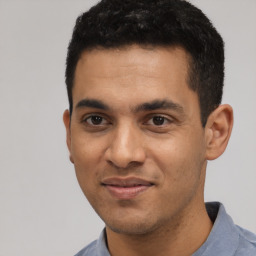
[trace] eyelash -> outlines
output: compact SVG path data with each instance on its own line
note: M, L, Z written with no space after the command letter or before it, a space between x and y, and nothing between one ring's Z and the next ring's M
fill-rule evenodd
M169 126L174 120L171 118L164 115L158 114L152 114L148 116L145 118L146 122L143 122L143 126L146 126L148 130L150 126L153 132L154 131L158 130L163 130ZM102 130L106 129L110 124L111 126L111 121L105 117L101 114L92 114L82 119L82 123L86 125L88 129L89 128L90 128L94 130L99 129L97 130ZM160 120L154 120L156 121L160 121L159 125L155 124L153 119L155 118L160 118ZM99 118L100 119L98 124L93 123L96 121L97 122L97 118ZM93 122L92 118L96 118ZM101 123L100 120L101 120L102 120ZM102 121L104 122L103 124Z
M152 120L151 123L152 124L146 124L148 125L152 125L160 128L161 127L165 126L173 122L170 118L168 118L163 115L155 114L157 115L153 115L149 117L151 118L148 118L146 123L147 123L151 120ZM155 120L156 121L160 121L161 123L161 121L165 122L162 124L156 125L158 124L153 123L154 121L153 119L155 118L159 118L163 120Z
M96 125L98 124L93 124L93 120L91 123L88 123L88 120L93 118L94 117L101 118L99 119L106 120L106 121L108 120L101 115L97 114L93 114L89 116L85 118L84 118L82 122L88 124L86 125L95 126L100 126L103 124L100 124Z

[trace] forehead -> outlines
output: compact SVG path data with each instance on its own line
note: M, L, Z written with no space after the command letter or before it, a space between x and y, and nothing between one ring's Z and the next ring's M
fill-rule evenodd
M87 50L82 53L76 67L75 78L75 82L80 74L91 76L102 76L110 77L109 76L133 75L137 72L138 74L142 73L144 76L155 77L161 76L165 73L171 73L175 67L182 71L185 78L188 72L190 56L182 47L144 47L136 45L125 46L125 47L110 49L101 48L99 49Z
M77 64L75 75L73 93L73 99L74 105L84 98L96 98L104 102L108 101L113 105L116 103L129 103L130 105L143 102L152 101L159 99L169 98L173 101L187 101L186 97L195 97L194 93L188 86L189 55L181 47L144 47L133 45L131 46L115 49L96 49L88 51L84 51Z

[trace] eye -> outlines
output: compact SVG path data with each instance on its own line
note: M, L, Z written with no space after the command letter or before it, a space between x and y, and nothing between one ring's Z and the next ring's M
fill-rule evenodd
M85 121L88 125L97 126L108 124L107 120L101 116L97 115L92 115L90 116L85 119L84 118L84 123Z
M157 116L154 116L150 119L148 120L147 124L157 126L161 126L166 125L172 122L170 121L172 120L170 120L165 117L160 115L155 115Z
M160 116L156 116L152 118L152 120L153 124L159 126L159 125L163 125L165 122L166 121L164 117Z

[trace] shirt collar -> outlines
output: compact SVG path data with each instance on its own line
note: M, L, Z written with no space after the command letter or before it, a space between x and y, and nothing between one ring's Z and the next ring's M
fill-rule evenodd
M221 203L217 202L213 202L209 203L206 203L206 207L209 217L214 221L214 225L206 241L192 256L204 256L202 255L213 256L217 255L220 256L233 256L237 248L239 237L236 227L231 218L226 212L224 207Z
M206 241L192 256L201 256L205 255L210 256L230 256L234 255L235 251L236 251L239 238L239 235L235 226L230 216L226 212L224 207L221 203L217 202L212 202L210 203L206 203L206 208L209 216L214 223L213 227ZM107 247L106 236L106 232L104 228L97 242L97 256L110 256Z
M106 232L105 227L104 229L101 233L99 239L97 241L97 246L96 244L97 252L97 256L110 256L109 252L107 248Z

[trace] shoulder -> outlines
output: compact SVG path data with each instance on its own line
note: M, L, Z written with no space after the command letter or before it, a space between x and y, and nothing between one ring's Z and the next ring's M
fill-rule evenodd
M97 240L95 240L85 247L74 256L96 256L97 254L96 255Z
M250 256L255 256L256 254L256 235L249 231L245 229L240 227L241 226L236 226L239 236L239 243L236 251L235 256L245 256L243 255Z
M85 247L74 256L110 256L110 255L107 248L106 239L106 233L104 228L103 231L101 233L99 238L91 243Z

